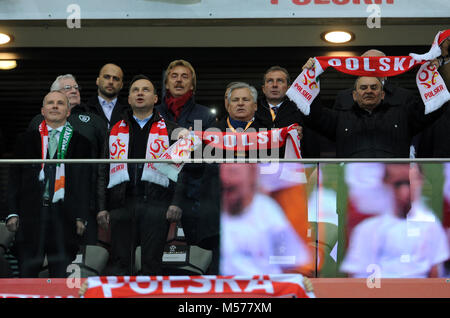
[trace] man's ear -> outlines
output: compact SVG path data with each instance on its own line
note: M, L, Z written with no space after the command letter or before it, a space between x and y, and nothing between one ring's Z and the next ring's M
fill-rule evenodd
M355 90L353 90L352 93L353 99L355 103L357 99L356 98L356 94L357 94Z

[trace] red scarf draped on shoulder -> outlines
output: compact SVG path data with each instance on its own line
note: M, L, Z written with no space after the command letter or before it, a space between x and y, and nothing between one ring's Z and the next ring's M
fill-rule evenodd
M181 96L176 98L174 97L168 92L165 97L165 102L168 107L168 108L174 115L175 122L179 116L181 112L183 107L186 103L192 96L193 95L193 91L191 90L185 94Z

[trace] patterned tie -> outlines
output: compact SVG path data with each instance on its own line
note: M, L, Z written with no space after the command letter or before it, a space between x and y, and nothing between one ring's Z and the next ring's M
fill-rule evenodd
M274 107L276 106L270 108L273 110L273 111L275 115L277 115L278 109L278 107Z
M58 130L54 129L52 129L49 133L49 149L50 159L52 159L53 158L58 147L58 137L57 139Z

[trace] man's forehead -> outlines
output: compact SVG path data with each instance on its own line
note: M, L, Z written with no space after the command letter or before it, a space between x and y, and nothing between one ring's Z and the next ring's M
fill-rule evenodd
M287 79L287 75L282 71L278 70L273 70L275 71L271 71L266 74L266 81L269 78L282 78L286 80Z
M191 72L189 68L185 66L181 65L178 65L176 66L170 70L169 74L176 73L182 73L191 74Z
M101 69L100 74L117 75L122 76L122 71L118 66L111 64L107 64Z
M231 96L242 95L244 95L251 96L251 92L249 88L245 87L241 87L243 88L237 88L232 91Z
M44 98L44 102L47 102L51 100L62 100L66 103L67 102L67 98L65 94L61 92L57 91L55 91L47 94Z
M363 85L370 85L379 84L381 85L380 81L375 77L361 77L357 80L357 84L358 86Z
M61 80L60 78L60 83L63 84L73 84L71 83L77 84L77 82L72 78L62 78Z
M144 79L139 79L141 80L137 80L132 84L131 89L135 88L136 87L149 87L153 89L154 87L151 81Z

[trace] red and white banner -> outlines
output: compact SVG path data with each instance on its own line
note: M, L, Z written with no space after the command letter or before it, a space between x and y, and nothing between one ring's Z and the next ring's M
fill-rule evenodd
M229 297L261 298L278 297L315 298L313 292L306 292L303 282L303 276L299 274L281 274L279 275L245 276L215 276L211 275L205 276L125 276L91 277L87 279L88 287L83 298L135 298L158 297L210 297L222 298Z
M200 132L203 143L212 147L222 149L226 151L247 151L265 149L274 149L286 146L285 158L301 158L300 143L300 139L296 127L299 125L293 124L287 127L286 127L269 130L265 129L261 129L258 131L232 132L230 131L224 132L208 130L203 132Z
M431 66L429 62L419 62L415 60L410 56L386 56L384 57L315 57L315 63L313 69L304 69L291 86L287 92L287 96L296 103L299 108L304 114L309 115L310 110L310 106L319 93L320 89L318 78L328 67L332 67L341 72L352 75L358 76L381 77L387 77L399 75L410 70L416 66L420 65L416 80L421 97L425 105L425 115L437 109L450 99L450 95L442 78L435 67Z

